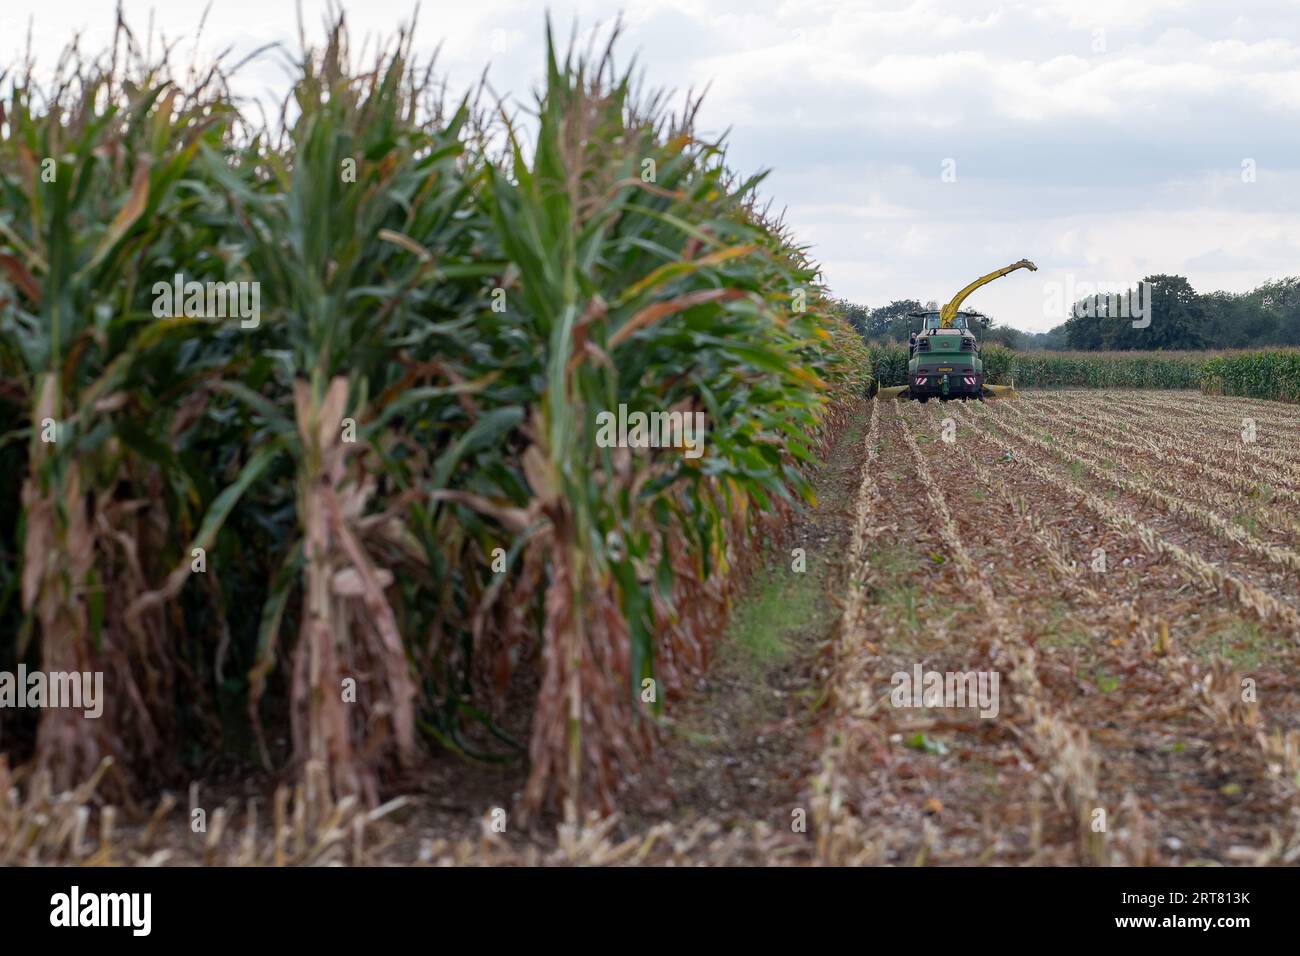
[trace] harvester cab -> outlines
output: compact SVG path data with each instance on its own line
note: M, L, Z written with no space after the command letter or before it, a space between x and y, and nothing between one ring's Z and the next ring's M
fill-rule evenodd
M931 398L943 400L994 397L1015 397L1014 387L986 384L979 344L970 327L973 319L984 317L979 313L959 309L962 302L979 287L1013 271L1024 268L1035 271L1037 267L1030 260L1023 259L971 282L940 309L909 313L923 322L908 362L908 383L902 386L879 389L880 398L909 398L924 402Z
M928 333L941 329L941 313L936 310L932 311L910 312L910 316L924 318L922 332ZM969 331L969 318L981 314L964 311L955 314L952 327L961 331Z

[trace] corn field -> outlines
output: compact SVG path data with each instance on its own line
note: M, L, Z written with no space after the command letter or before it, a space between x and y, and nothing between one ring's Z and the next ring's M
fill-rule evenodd
M695 100L674 111L662 95L641 93L610 47L593 53L550 51L534 115L514 118L474 97L450 103L404 33L363 62L340 21L295 60L292 92L272 121L231 97L223 66L187 76L148 58L123 26L106 57L68 56L49 80L29 71L4 76L0 121L0 491L11 504L0 516L0 667L105 673L106 711L94 722L68 710L0 711L0 749L60 791L83 783L114 758L100 786L122 800L228 760L278 772L320 767L328 793L372 804L431 753L450 751L480 761L527 760L526 813L609 809L653 757L662 711L707 663L753 544L812 494L808 472L869 380L865 346L826 304L815 265L758 201L763 176L739 177L722 162L724 146L694 134ZM706 416L706 455L600 446L597 415L621 407ZM239 316L191 307L190 286L256 288L260 311Z
M1291 402L1300 401L1300 352L1293 350L1242 352L1016 352L990 344L981 350L989 384L1014 384L1021 387L1068 388L1201 389L1204 393ZM896 343L868 345L875 379L881 387L906 384L908 355L906 345Z
M1291 402L1300 401L1300 351L1268 351L1217 355L1207 360L1202 369L1202 387L1207 393Z
M1207 356L1197 353L1144 353L1138 352L1116 353L1071 353L1034 352L1015 355L1016 384L1031 387L1136 388L1161 389L1194 389L1200 387L1203 364Z

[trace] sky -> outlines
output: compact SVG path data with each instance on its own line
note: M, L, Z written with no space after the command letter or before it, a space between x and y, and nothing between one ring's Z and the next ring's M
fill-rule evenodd
M982 289L966 302L1007 325L1040 332L1064 320L1060 305L1089 283L1131 284L1154 272L1186 275L1197 290L1243 291L1300 270L1300 0L1031 0L1004 2L977 0L637 0L549 3L521 0L425 1L420 7L415 49L438 54L439 70L453 90L469 88L486 71L492 90L526 103L542 76L544 25L548 9L558 34L588 36L623 18L620 60L637 59L648 85L678 91L709 89L698 122L702 135L729 134L729 162L741 172L771 171L762 189L819 262L831 293L873 307L901 298L944 301L972 279L1023 257L1036 262L1039 272L1016 272ZM236 57L268 42L298 43L295 0L213 0L201 39L195 36L207 0L123 1L129 23L142 34L151 20L182 56L232 48ZM75 32L90 49L111 35L115 0L0 0L0 65L23 51L30 24L37 63L50 65ZM343 0L353 36L389 33L415 9L412 0ZM267 56L240 73L240 93L278 98L288 84L282 66ZM304 24L319 37L324 0L301 0Z

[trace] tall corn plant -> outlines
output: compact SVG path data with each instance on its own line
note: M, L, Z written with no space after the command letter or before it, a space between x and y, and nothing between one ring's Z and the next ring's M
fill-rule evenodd
M6 441L3 436L20 434L26 426L27 397L21 383L25 377L24 366L9 340L0 335L0 501L18 502L27 467L26 444L20 440ZM14 672L19 662L18 636L24 617L20 604L21 553L22 549L19 533L20 510L11 506L0 512L0 670ZM12 749L16 729L26 729L25 714L0 711L0 742ZM0 315L12 304L11 291L0 291ZM0 271L0 287L6 283Z
M193 484L173 453L173 437L186 424L175 411L186 388L177 352L183 341L212 331L202 320L154 318L151 282L184 264L192 272L220 277L225 268L219 243L221 219L207 203L193 164L199 148L222 150L232 109L219 88L180 89L158 68L129 53L119 68L65 57L45 99L34 93L31 74L12 79L0 110L0 351L6 357L6 389L26 407L23 428L5 439L27 439L26 471L21 490L21 606L24 618L16 655L23 658L31 636L37 635L40 666L48 672L104 672L105 712L97 721L72 708L45 708L38 719L37 760L59 787L72 786L91 774L103 755L155 759L164 754L175 706L173 657L159 615L130 628L124 610L131 597L152 585L159 555L175 558L179 547L168 526L184 525L195 498Z
M618 788L636 779L652 741L659 695L645 693L684 659L698 665L719 622L720 589L737 536L751 516L810 489L797 464L811 459L808 439L817 429L827 401L818 366L831 366L823 315L799 308L812 293L815 274L751 208L757 179L737 182L726 172L718 149L691 136L688 113L674 122L655 99L638 99L610 56L558 60L548 34L547 76L531 150L511 128L511 168L493 169L487 197L505 253L518 270L511 312L545 356L545 377L523 462L531 497L524 512L545 527L529 544L548 555L542 683L534 713L525 811L532 812L558 798L572 820L584 802L609 806ZM709 423L704 456L687 459L680 450L645 451L598 446L598 416L622 405L642 411L704 412Z
M464 106L445 119L420 112L424 86L409 68L409 38L404 36L367 71L353 68L341 19L321 51L304 51L284 143L263 137L234 166L213 155L210 169L223 185L241 224L249 277L260 284L265 315L257 344L266 373L255 381L226 381L218 387L251 410L257 427L244 471L211 513L199 538L211 541L238 496L287 455L292 460L299 538L288 550L264 612L251 690L254 709L275 658L280 623L296 579L301 582L301 629L291 655L291 719L295 757L327 767L334 792L376 799L380 769L416 763L417 681L403 629L399 562L427 579L432 549L413 534L409 431L451 414L447 409L486 384L447 376L434 357L438 345L463 333L469 309L479 306L478 280L500 265L468 261L480 240L474 219L464 214L471 188L461 160Z

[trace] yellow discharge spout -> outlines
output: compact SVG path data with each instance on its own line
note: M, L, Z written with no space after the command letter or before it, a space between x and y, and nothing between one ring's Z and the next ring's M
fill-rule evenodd
M963 301L976 290L982 286L996 279L1022 268L1037 272L1037 266L1026 258L990 273L972 282L955 295L947 304L942 307L940 314L940 328L953 328L956 316Z

